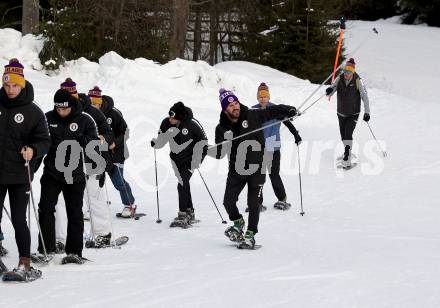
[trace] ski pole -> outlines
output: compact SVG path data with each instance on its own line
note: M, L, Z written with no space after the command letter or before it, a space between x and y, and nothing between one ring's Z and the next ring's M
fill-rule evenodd
M335 79L337 64L339 59L340 51L342 44L344 34L345 26L345 18L342 16L340 19L340 35L339 35L337 51L335 60L333 73L331 81L331 83L333 83ZM331 100L331 96L329 96L328 98L329 102Z
M32 204L37 225L39 232L40 239L42 243L43 250L45 258L45 261L48 262L49 260L47 252L43 235L39 221L39 217L36 208L35 203L32 186L32 181L30 167L30 161L26 158L25 166L27 167L28 180L29 184L29 191L30 199ZM26 152L26 148L25 146L25 150Z
M88 179L86 166L85 161L85 156L83 147L81 147L81 155L85 178L85 182L86 200L87 205L90 215L90 236L89 240L95 240L95 236L94 232L95 228L94 226L93 215L91 207L91 201L88 186Z
M198 172L204 184L206 189L209 194L214 205L221 219L223 224L227 224L227 223L223 218L214 199L204 179L199 169L197 169Z
M110 239L110 243L112 243L112 239L114 235L113 220L112 221L111 204L110 206L111 202L110 203L109 198L107 186L107 181L104 181L104 185L106 196L106 200L110 222L111 234Z
M387 152L383 150L374 134L370 125L368 122L366 122L370 131L378 146L381 151L384 158L387 157Z
M159 199L158 178L157 165L156 150L154 147L154 152L155 170L156 187L156 191L157 209L157 218L156 223L161 223L162 221L160 218L160 214Z
M304 216L305 213L303 209L303 201L302 186L301 171L300 158L299 145L297 145L298 161L298 169L300 189L301 206L301 210L300 215L303 216Z

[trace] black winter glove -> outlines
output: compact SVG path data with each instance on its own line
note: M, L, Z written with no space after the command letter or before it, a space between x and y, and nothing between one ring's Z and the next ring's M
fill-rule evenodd
M102 188L104 186L105 182L105 177L106 179L105 172L101 173L103 174L98 174L96 177L99 182L99 187Z
M333 92L333 88L332 87L328 87L327 89L326 87L326 95L328 96L332 94Z
M296 115L297 115L297 109L295 107L291 106L289 106L290 108L288 112L288 117L290 118Z
M366 123L367 122L370 120L370 114L369 113L365 113L363 117L363 119Z
M298 145L300 145L302 141L302 139L298 132L296 132L295 136L294 134L295 139L295 143Z

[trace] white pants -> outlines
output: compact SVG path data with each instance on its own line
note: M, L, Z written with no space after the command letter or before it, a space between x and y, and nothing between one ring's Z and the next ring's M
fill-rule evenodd
M90 206L91 210L90 214L91 218L90 222L92 234L96 236L104 236L111 232L112 227L111 224L111 216L110 205L107 205L107 201L105 187L101 188L99 186L99 182L93 174L87 181L87 188L84 192L83 213L89 210L88 206L87 189L90 196ZM65 243L67 232L67 216L64 201L61 197L56 207L56 240ZM89 233L85 224L85 234Z

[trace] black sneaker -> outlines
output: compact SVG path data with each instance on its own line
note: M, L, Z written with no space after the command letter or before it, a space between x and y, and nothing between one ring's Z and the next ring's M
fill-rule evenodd
M87 259L82 258L82 257L75 254L68 254L67 256L62 259L61 264L68 264L72 263L79 264L84 264L86 260Z

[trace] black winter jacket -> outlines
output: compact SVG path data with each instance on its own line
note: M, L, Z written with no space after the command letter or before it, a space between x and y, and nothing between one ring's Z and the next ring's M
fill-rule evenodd
M245 134L262 127L263 123L275 119L281 120L292 115L291 110L296 108L285 105L276 105L268 107L265 109L250 109L240 103L240 116L237 122L232 122L223 111L221 112L219 124L216 126L215 137L216 144L222 143L226 140ZM257 166L256 172L261 172L261 168L263 160L265 144L265 139L263 131L261 129L257 131L223 144L217 147L217 154L216 158L221 158L227 152L223 149L230 147L229 167L229 171L242 174L236 170L235 164L237 160L237 150L242 142L255 141L261 145L260 149L252 148L249 144L242 153L246 156L241 158L245 165L240 167L247 170L251 164ZM225 136L226 132L233 132L226 139Z
M173 132L177 132L173 139L178 146L188 143L182 150L177 153L175 153L171 147L170 157L179 169L184 168L193 169L199 166L191 166L194 153L197 157L202 153L202 159L206 156L207 138L202 126L193 116L192 110L187 106L187 117L181 121L178 126L171 125L168 117L163 120L160 126L158 139L155 147L158 148L162 147L167 141L165 135L166 131ZM199 149L195 149L196 144L202 145ZM194 152L199 150L199 154ZM204 141L203 143L199 143L200 141ZM200 161L196 162L200 164Z
M46 154L49 148L50 140L47 124L43 111L37 105L33 103L34 95L32 84L26 81L26 86L15 99L9 99L4 89L0 89L0 184L21 184L28 183L28 176L21 150L24 146L28 146L32 148L34 152L34 156L30 163L32 179L36 162Z
M98 130L98 134L103 136L108 144L111 145L114 141L114 136L112 130L110 126L107 122L106 118L102 111L92 106L90 98L84 93L79 93L79 100L81 104L83 112L88 113L94 120Z
M115 147L112 151L112 159L113 163L118 163L122 164L129 156L128 149L126 143L129 137L129 130L126 122L123 117L122 113L114 107L114 101L110 96L102 95L103 102L101 110L105 117L108 124L111 128L113 132L114 137Z
M83 112L79 102L73 107L70 115L64 118L59 116L55 109L46 113L46 116L49 127L52 143L48 153L44 160L44 172L49 174L57 180L66 183L66 179L64 173L57 170L55 161L57 157L57 150L59 145L66 140L76 140L83 139L87 142L99 139L97 132L97 128L94 121L89 114ZM82 159L80 154L78 166L72 171L73 183L80 183L85 181L85 176ZM75 164L75 162L71 161L71 146L66 150L65 157L58 157L58 159L64 159L64 166L68 166L70 164Z

